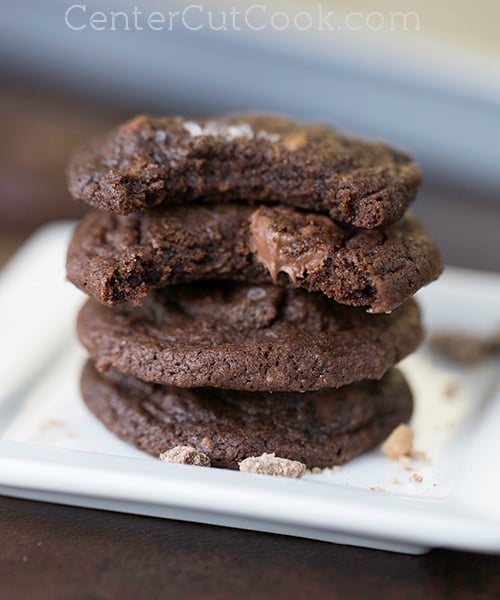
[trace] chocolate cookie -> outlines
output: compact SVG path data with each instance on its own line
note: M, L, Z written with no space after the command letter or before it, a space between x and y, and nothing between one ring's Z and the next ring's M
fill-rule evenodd
M179 117L161 118L138 116L102 138L86 146L75 155L69 165L69 188L73 197L103 210L126 214L154 206L195 200L212 201L278 202L328 214L335 220L364 228L372 228L398 221L414 197L420 180L418 167L408 156L379 143L366 142L346 137L325 126L315 125L298 125L287 119L277 117L240 115L214 120L187 121Z
M391 370L379 381L367 381L340 388L302 393L285 393L239 392L209 388L186 389L149 384L111 369L103 376L89 361L83 372L81 386L84 399L91 411L113 432L121 438L156 457L175 446L187 445L208 456L212 466L238 469L238 463L247 457L274 452L278 456L299 461L310 467L325 467L341 464L382 442L397 425L408 420L412 411L412 395L405 380L397 370Z
M276 282L287 283L312 291L320 291L342 304L364 307L374 313L385 312L393 309L439 275L441 268L439 252L418 222L410 216L382 230L360 230L335 224L329 217L284 206L262 206L255 208L240 204L191 205L185 206L172 206L167 210L122 216L96 211L89 213L76 230L69 248L67 264L68 277L78 287L104 304L111 305L129 301L139 305L150 290L172 284L211 279L225 279L261 283Z
M367 378L376 379L417 347L422 337L418 306L411 299L390 314L370 315L359 309L339 305L322 294L271 285L253 285L215 281L166 287L151 293L142 307L134 307L129 304L108 308L91 299L79 314L77 328L80 339L101 371L112 365L121 372L155 383L185 387L209 386L254 391L302 391L340 386Z

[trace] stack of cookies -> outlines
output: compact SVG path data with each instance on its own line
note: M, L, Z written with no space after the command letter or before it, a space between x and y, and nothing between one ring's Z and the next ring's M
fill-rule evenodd
M73 158L69 167L70 191L75 198L94 207L77 227L69 248L67 266L69 279L91 297L78 316L78 334L90 357L82 376L82 396L92 412L114 433L152 455L174 461L237 469L239 465L263 472L298 473L304 465L310 468L336 466L379 444L395 427L411 418L412 393L395 364L416 349L422 338L419 310L411 295L441 274L440 253L415 218L406 212L419 186L419 169L409 157L382 144L348 138L324 126L298 125L282 117L236 116L211 121L140 116L84 147Z

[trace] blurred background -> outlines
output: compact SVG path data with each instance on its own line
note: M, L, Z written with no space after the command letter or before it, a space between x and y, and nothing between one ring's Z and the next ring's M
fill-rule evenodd
M79 143L139 112L177 113L189 116L248 110L285 113L305 121L324 121L353 134L381 139L410 151L422 166L425 181L414 209L437 240L449 264L500 271L500 5L498 1L365 0L309 2L302 0L215 1L93 0L64 1L18 0L3 4L0 25L1 142L0 151L0 261L4 260L32 230L47 221L78 217L84 208L71 201L66 191L64 170L68 155Z

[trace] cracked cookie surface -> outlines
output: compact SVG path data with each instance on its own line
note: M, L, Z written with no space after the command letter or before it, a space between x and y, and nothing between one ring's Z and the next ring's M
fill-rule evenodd
M210 459L212 466L237 469L238 463L247 457L272 452L281 457L299 461L310 467L327 467L343 463L382 442L395 426L410 419L412 408L412 396L407 384L400 372L393 368L379 381L366 381L341 388L302 393L283 393L239 392L210 388L183 389L146 383L112 369L105 374L99 373L89 361L83 372L81 386L83 397L90 410L113 432L121 438L156 457L176 446L189 446Z
M148 116L139 116L79 150L73 157L68 167L69 189L74 198L103 210L123 214L144 210L149 207L194 201L240 201L256 203L280 203L329 214L333 220L369 229L398 221L414 198L420 181L419 169L409 156L380 143L362 141L341 134L324 125L299 125L288 119L274 116L237 115L218 119L187 121L180 117L155 118Z
M77 326L80 339L99 369L103 371L112 366L122 372L150 382L183 387L216 387L254 391L302 391L341 386L367 378L378 379L391 367L415 349L423 338L418 307L414 300L409 300L389 314L371 315L360 309L345 307L327 298L323 294L271 285L257 285L223 282L204 282L166 287L153 292L140 307L125 304L108 308L91 299L81 310Z
M140 304L151 290L172 284L212 279L288 284L311 291L320 291L342 304L363 307L373 313L385 312L393 309L441 273L441 261L438 250L416 219L409 214L396 224L378 230L360 230L338 225L325 215L303 211L282 205L252 207L241 204L191 204L183 206L171 206L168 211L157 210L125 216L93 211L86 216L75 231L68 251L67 268L69 279L86 293L109 306L125 302Z

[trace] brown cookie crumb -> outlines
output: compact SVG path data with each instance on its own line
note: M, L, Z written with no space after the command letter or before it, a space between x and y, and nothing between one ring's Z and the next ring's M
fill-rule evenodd
M210 467L211 465L209 457L205 454L199 452L190 446L175 446L175 447L159 455L160 460L167 463L183 464L190 465Z
M403 456L408 456L411 454L413 445L414 433L412 429L407 424L401 424L395 429L394 429L390 435L382 445L381 449L384 454L390 458L396 460Z
M425 452L421 451L417 451L415 450L410 453L411 458L423 464L431 464L432 462L431 460Z
M239 463L239 469L243 472L285 477L296 478L301 478L304 474L306 470L306 465L298 461L295 461L280 457L276 457L274 453L265 453L257 457L248 457Z
M411 465L411 460L409 456L403 455L405 456L400 456L398 460L403 469L407 471L412 471L414 470L412 466Z
M319 467L315 466L317 467L312 467L311 469L307 469L306 473L309 474L317 475L318 474L332 476L334 472L336 472L341 468L337 466L329 467L324 467L326 468Z
M500 334L496 333L489 337L484 338L471 334L447 331L435 333L430 340L431 347L446 358L463 365L472 366L482 363L499 351L500 345L498 339Z
M443 388L443 392L446 397L451 398L456 396L460 390L460 386L454 381L448 381L444 384Z
M393 485L400 485L401 483L401 482L397 477L393 477L390 479L390 483Z
M414 473L410 476L409 480L415 483L422 483L423 481L423 477L420 475L416 473Z

